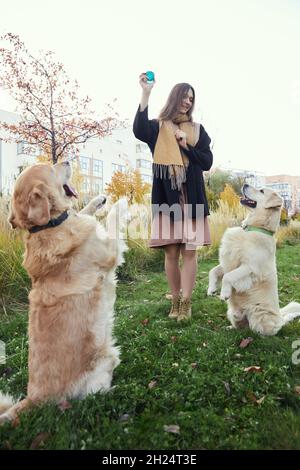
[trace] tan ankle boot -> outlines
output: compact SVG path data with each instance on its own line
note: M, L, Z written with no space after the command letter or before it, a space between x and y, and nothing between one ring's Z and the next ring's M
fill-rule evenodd
M185 298L186 299L182 299L180 303L179 314L177 317L177 321L187 320L191 318L192 311L191 306L191 299Z
M180 302L180 296L172 300L172 306L169 314L169 318L177 318L179 314Z

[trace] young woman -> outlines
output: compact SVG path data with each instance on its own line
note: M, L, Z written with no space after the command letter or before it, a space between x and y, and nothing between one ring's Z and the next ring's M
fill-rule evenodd
M213 161L213 156L209 146L211 141L203 126L193 122L192 115L195 102L195 92L192 86L187 83L180 83L174 86L158 118L153 120L148 120L148 101L155 82L148 84L146 74L140 74L139 81L143 91L140 104L134 120L133 131L136 138L148 144L153 156L152 214L153 214L151 239L149 246L155 248L159 247L165 249L165 269L168 282L172 295L172 306L169 317L180 321L191 317L191 298L196 279L197 263L196 249L198 245L210 244L210 237L207 217L209 213L202 172L210 169ZM179 264L180 253L182 257L182 266L181 271Z

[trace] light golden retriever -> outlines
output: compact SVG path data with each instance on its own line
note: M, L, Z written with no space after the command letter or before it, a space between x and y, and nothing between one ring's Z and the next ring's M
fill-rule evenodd
M293 302L280 310L279 306L276 263L276 243L274 235L279 225L282 202L280 196L269 188L257 189L245 183L242 189L243 197L240 202L249 208L250 212L241 227L228 228L223 236L219 252L219 265L212 269L209 274L209 285L207 295L213 295L217 290L218 282L222 280L222 284L220 296L221 300L228 300L227 316L234 328L250 327L254 331L264 335L274 335L287 323L300 315L300 304Z
M35 165L23 171L16 182L11 203L11 212L9 220L12 226L27 230L25 245L24 265L32 281L32 289L29 296L30 305L29 324L29 380L26 398L16 403L8 395L0 394L0 422L14 419L19 412L32 405L51 400L58 402L67 398L82 398L91 393L110 390L113 370L119 363L119 350L114 345L112 334L116 284L115 275L116 268L123 260L122 254L126 248L124 240L119 236L126 221L126 201L122 200L113 206L107 217L109 232L91 216L105 201L105 197L100 196L91 201L79 214L69 212L73 191L69 184L71 169L67 161L53 166L42 164ZM118 221L116 217L118 212L122 213L118 230L114 230Z

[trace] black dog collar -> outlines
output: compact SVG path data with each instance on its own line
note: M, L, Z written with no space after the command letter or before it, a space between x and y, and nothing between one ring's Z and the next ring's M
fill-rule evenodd
M58 218L50 220L47 224L39 226L35 226L29 229L30 234L31 233L35 233L45 229L58 226L67 219L69 215L67 210L63 212Z

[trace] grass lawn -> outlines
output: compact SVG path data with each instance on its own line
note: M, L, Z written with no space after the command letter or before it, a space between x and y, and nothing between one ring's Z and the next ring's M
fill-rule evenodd
M217 259L199 262L197 284L193 301L193 316L190 323L183 325L168 319L167 314L171 304L165 297L167 287L164 272L150 272L140 275L137 281L119 284L116 311L115 335L122 352L122 361L114 375L114 389L106 395L97 394L82 401L71 401L69 408L62 410L50 404L23 414L17 426L6 425L0 429L0 449L26 449L33 448L56 449L300 449L300 396L294 388L300 385L300 366L292 363L292 342L300 336L300 321L286 326L276 337L262 338L248 330L240 331L229 330L225 314L227 305L216 298L206 298L208 271L217 263ZM8 363L0 366L0 390L23 396L26 392L27 372L27 308L19 304L13 308L8 306L1 313L0 339L6 342ZM282 307L292 300L300 301L300 245L285 246L277 251L280 299ZM245 349L239 347L241 340L250 336L254 339ZM243 370L251 366L258 366L262 369L257 372ZM168 432L172 424L180 427L170 429L177 432Z

